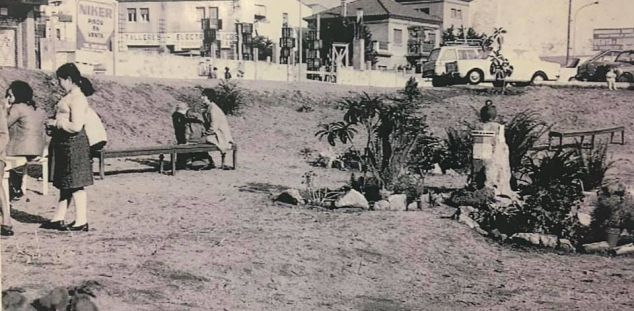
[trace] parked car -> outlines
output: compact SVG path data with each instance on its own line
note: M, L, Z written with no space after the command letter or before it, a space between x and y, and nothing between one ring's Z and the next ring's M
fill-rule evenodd
M489 57L489 53L485 52L478 46L443 46L432 51L429 60L423 64L423 77L432 79L433 86L442 86L452 84L469 84L476 85L482 82L491 82L495 81L495 77L490 71L491 61ZM537 81L550 80L557 80L559 76L560 65L556 63L543 61L533 54L525 53L503 53L509 60L514 69L513 74L505 80L509 82L514 82L518 84L529 84Z
M617 74L617 81L634 83L634 50L608 50L599 53L580 65L577 71L576 80L585 81L605 82L606 80L605 76L610 69L614 68Z

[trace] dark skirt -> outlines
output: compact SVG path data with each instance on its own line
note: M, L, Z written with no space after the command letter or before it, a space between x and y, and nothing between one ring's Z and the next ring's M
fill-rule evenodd
M73 189L88 186L93 184L93 177L89 143L84 128L78 133L69 133L63 130L56 130L52 133L52 137L49 149L49 158L50 172L49 181L52 181L54 186L59 189Z

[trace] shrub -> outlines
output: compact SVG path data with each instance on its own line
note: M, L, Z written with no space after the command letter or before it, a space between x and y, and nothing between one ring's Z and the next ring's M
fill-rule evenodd
M521 180L525 183L520 188L521 193L527 195L531 195L536 193L543 189L547 189L552 185L563 184L576 185L581 193L581 180L583 171L583 167L580 160L580 155L577 150L567 150L559 149L555 151L547 151L541 154L537 154L532 158L527 159L520 170Z
M608 161L607 156L608 143L599 143L595 149L589 149L585 152L580 150L581 155L580 159L583 167L583 173L581 178L584 188L586 191L599 188L603 183L605 179L607 171L614 166L615 162L613 161Z
M440 165L444 168L448 168L456 170L467 170L471 167L472 157L472 139L469 130L458 130L454 128L446 128L447 137L445 141L446 156Z
M424 187L423 180L421 177L411 174L403 174L395 179L393 186L393 191L397 193L405 194L407 198L407 202L410 203L416 201L424 191Z
M604 237L605 230L609 227L633 229L634 219L634 200L631 195L627 191L624 185L620 183L614 183L616 184L604 185L598 193L598 200L596 208L593 210L592 217L593 220L591 224L592 236L595 240L599 240Z
M404 89L399 92L409 99L410 101L418 98L422 96L422 94L418 86L418 83L414 77L410 77L406 83L406 85Z
M222 109L225 114L230 115L238 115L241 109L244 104L244 94L242 89L234 82L229 82L224 80L215 88L216 94L216 104Z
M539 114L533 111L527 109L515 115L505 126L505 139L509 149L509 157L511 170L513 174L518 173L521 168L523 162L529 151L534 147L537 142L551 127L545 122L538 120Z

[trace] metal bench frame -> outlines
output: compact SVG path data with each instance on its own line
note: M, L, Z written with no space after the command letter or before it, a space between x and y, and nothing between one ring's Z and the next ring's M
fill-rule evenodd
M583 146L585 136L591 136L591 140L588 148L594 148L595 138L596 135L605 134L610 134L610 139L609 143L619 143L614 141L615 133L620 132L621 140L620 144L623 145L625 144L624 132L625 128L623 125L618 127L608 128L602 129L583 131L549 131L549 137L548 148L551 149L553 148L552 142L553 138L559 138L559 143L558 147L560 148L565 145L563 145L563 138L572 137L580 137L579 145Z

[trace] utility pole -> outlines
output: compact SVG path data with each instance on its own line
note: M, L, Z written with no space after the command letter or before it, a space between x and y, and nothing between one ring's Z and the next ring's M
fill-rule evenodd
M299 10L299 14L298 35L298 44L299 50L298 48L299 53L298 70L298 81L302 81L302 53L303 49L302 34L302 2L298 0Z
M570 40L571 22L572 4L572 0L569 0L568 12L567 27L567 35L566 54L565 64L567 67L570 55L570 53L569 55L570 49Z

